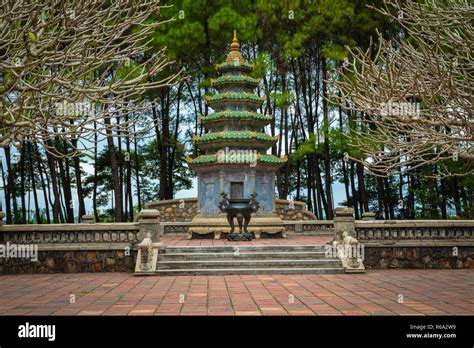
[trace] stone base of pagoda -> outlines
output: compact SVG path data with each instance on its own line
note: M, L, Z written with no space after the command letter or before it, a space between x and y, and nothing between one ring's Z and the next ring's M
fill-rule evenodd
M230 227L225 214L217 214L213 215L203 214L197 214L192 220L188 230L188 239L192 238L194 234L202 235L213 234L214 239L220 239L223 234L230 234ZM275 214L253 214L250 222L248 226L248 231L254 234L256 239L260 239L263 233L275 235L276 234L280 234L282 238L286 238L285 229L282 219ZM236 219L234 232L239 232L239 228Z

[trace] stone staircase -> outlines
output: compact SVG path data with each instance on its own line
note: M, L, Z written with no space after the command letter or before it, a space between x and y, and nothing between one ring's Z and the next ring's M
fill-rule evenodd
M324 245L258 245L254 246L246 245L235 246L177 246L167 247L159 253L155 274L160 275L220 275L243 274L290 274L345 273L341 261L337 258L326 258Z

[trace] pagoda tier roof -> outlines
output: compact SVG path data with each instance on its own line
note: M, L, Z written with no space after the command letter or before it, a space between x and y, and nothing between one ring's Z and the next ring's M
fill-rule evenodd
M223 93L219 93L211 96L206 96L206 100L208 105L215 104L219 104L231 102L240 102L256 104L257 106L261 106L265 99L264 97L260 97L252 93L242 92L227 92Z
M237 70L241 70L243 71L250 72L254 69L254 64L249 63L244 60L230 60L232 61L228 61L218 64L216 64L215 67L218 72Z
M217 151L224 148L237 148L235 147L258 150L266 150L272 146L278 140L278 136L273 137L265 133L246 131L221 131L223 132L208 133L200 137L194 137L193 139L195 143L200 149L205 150Z
M212 79L211 82L212 86L215 88L222 86L229 85L242 85L240 84L247 85L257 87L260 81L259 79L256 79L246 75L223 75L225 76L221 76L216 79Z
M253 154L244 155L220 154L211 154L207 155L201 155L193 159L189 157L186 158L186 161L192 166L215 165L224 164L235 165L250 164L255 162L255 155ZM257 164L263 165L276 166L281 166L287 162L287 157L281 158L273 155L263 154L256 154Z
M265 133L248 131L221 131L223 132L208 133L201 136L194 136L193 139L197 144L216 141L227 140L243 141L248 140L255 140L273 143L278 140L278 136L272 136Z
M272 121L272 115L267 116L260 113L255 112L241 111L224 111L222 112L218 112L205 116L201 116L200 120L202 124L208 123L224 121L231 120L244 120L255 121L265 125Z

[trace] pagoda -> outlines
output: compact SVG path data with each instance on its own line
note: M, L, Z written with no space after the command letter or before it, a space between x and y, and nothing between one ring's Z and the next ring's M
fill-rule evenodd
M278 141L278 136L273 137L264 132L264 127L272 121L272 116L267 116L257 112L266 98L257 96L254 92L260 81L247 75L253 71L253 65L248 63L242 56L235 32L226 61L215 66L220 77L210 82L217 93L206 97L206 104L216 112L200 118L201 123L207 132L200 136L195 136L192 141L205 153L195 158L188 158L187 162L198 175L198 213L190 224L188 238L192 237L193 233L202 234L214 233L214 238L218 239L222 233L228 233L230 228L224 215L218 208L223 191L232 199L250 198L251 194L256 193L260 208L250 222L249 231L254 233L256 238L260 238L260 233L269 233L273 234L281 232L284 238L284 230L283 221L275 214L275 173L288 160L265 153Z

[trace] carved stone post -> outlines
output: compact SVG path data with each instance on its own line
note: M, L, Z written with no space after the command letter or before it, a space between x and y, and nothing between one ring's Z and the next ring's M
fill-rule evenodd
M362 220L365 221L370 221L375 220L375 215L377 214L369 212L365 212L363 213L362 214Z
M343 207L339 207L335 209L334 226L335 236L335 240L339 242L342 240L342 236L343 232L347 232L351 236L355 236L355 225L354 212L353 208Z
M364 252L364 246L359 243L355 237L355 226L354 211L352 208L340 207L335 209L334 225L335 235L335 239L333 242L334 249L337 250L337 255L341 262L346 273L365 273L365 268L363 264Z
M165 245L160 242L160 236L163 228L160 224L159 216L160 214L158 210L152 209L145 209L140 212L138 216L139 230L138 237L141 242L138 246L137 261L136 259L135 273L144 274L155 272L157 265L159 252L165 250Z
M91 214L86 214L88 215L83 215L82 218L82 223L86 224L90 224L95 223L95 216Z
M152 242L159 242L163 226L160 223L160 218L159 220L160 212L155 209L144 209L139 212L137 220L139 224L139 232L138 237L141 242L146 236L149 231L151 235Z

